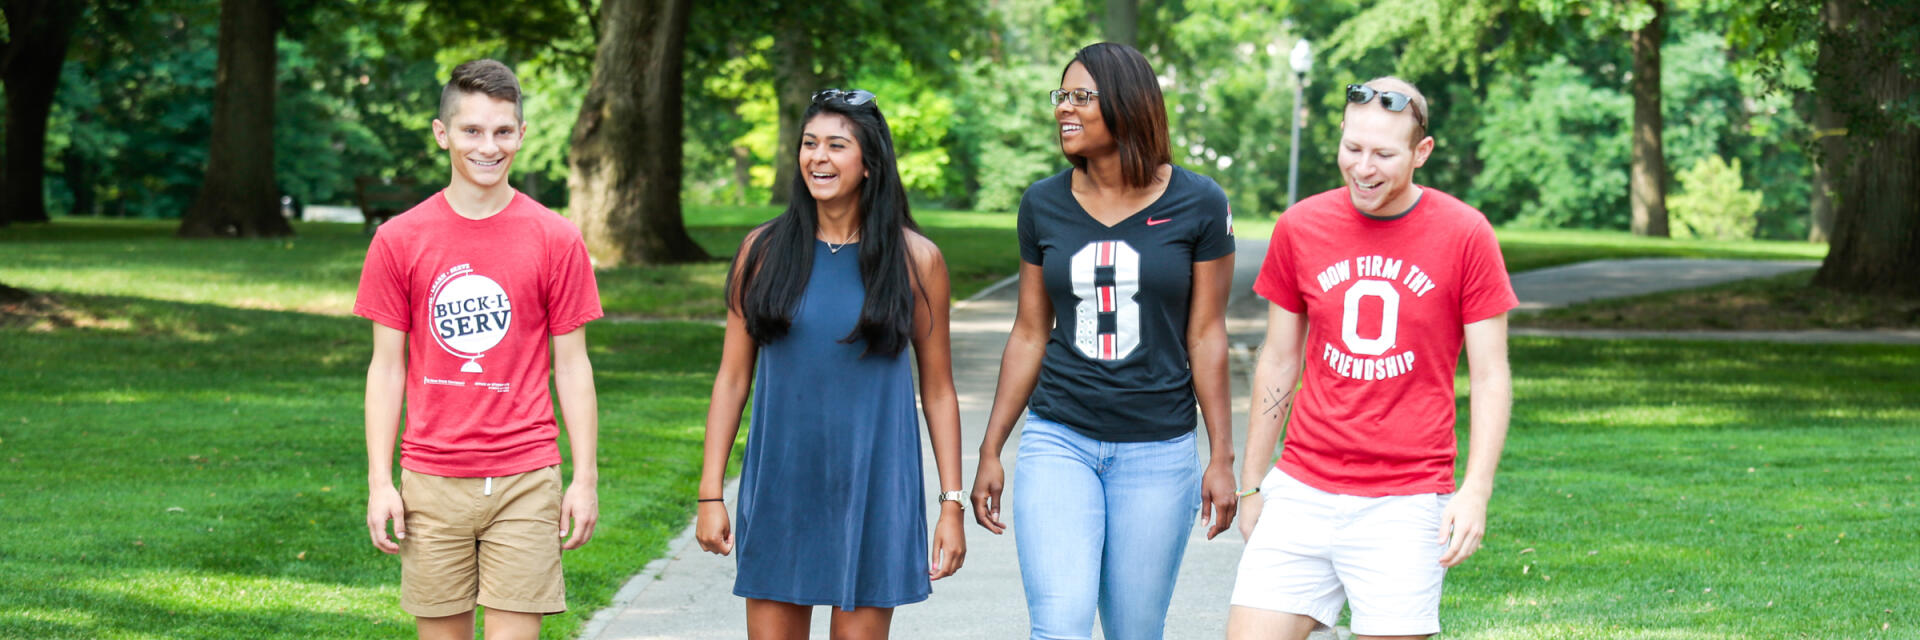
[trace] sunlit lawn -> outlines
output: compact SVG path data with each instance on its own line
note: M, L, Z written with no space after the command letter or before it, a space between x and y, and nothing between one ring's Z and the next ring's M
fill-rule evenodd
M1494 500L1487 548L1448 577L1444 614L1450 638L1920 638L1920 481L1920 375L1920 347L1515 338L1513 344L1516 408Z
M398 610L398 561L371 548L364 528L366 468L360 414L369 344L367 322L356 318L133 298L65 295L82 327L49 332L0 328L0 560L0 638L279 638L412 637L411 619ZM600 402L601 526L594 542L566 556L570 613L550 619L546 638L568 638L635 570L660 552L686 520L697 477L702 424L720 330L697 323L596 324L589 329Z
M78 327L0 329L0 638L412 637L410 619L397 608L397 562L364 542L365 468L360 417L368 323L347 315L366 242L356 226L310 224L292 241L183 241L170 238L171 224L59 220L54 225L0 230L0 282L57 295ZM1513 340L1517 402L1488 548L1449 578L1445 617L1450 638L1695 638L1920 637L1919 485L1920 348L1521 339ZM720 331L707 323L600 323L589 329L602 405L602 529L595 542L567 557L571 612L548 622L546 638L567 638L686 523L697 473L701 426ZM663 269L622 268L599 274L610 311L641 317L713 317L724 263ZM1576 232L1504 232L1510 264L1546 264L1571 256L1645 255L1678 250L1716 256L1816 257L1820 248L1788 243L1691 246ZM919 216L972 291L1001 277L1014 259L1011 215L927 211ZM690 209L692 231L710 251L722 255L772 209Z

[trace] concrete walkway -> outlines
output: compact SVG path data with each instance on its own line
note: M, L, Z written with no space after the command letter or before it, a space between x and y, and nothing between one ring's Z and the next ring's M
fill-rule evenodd
M661 557L635 576L587 626L582 636L588 640L684 640L745 638L744 601L731 594L735 559L706 554L692 541L691 526ZM1010 639L1027 637L1027 615L1012 535L994 536L973 523L969 512L966 529L969 551L962 571L935 584L931 600L897 609L894 619L894 638ZM1716 261L1611 261L1525 273L1514 280L1524 305L1552 306L1590 297L1628 295L1777 273L1812 265ZM982 438L1017 292L1005 285L957 306L952 318L955 376L963 424L963 488L970 490L978 445ZM1200 527L1195 527L1169 616L1167 639L1221 638L1237 562L1243 542L1236 526L1209 542ZM1262 337L1267 304L1250 293L1251 285L1266 248L1266 239L1238 241L1234 295L1229 302L1229 330L1235 345L1232 410L1236 433L1246 421L1248 364L1246 358ZM1017 433L1001 456L1011 482L1018 482ZM930 447L924 453L928 497L938 490ZM827 637L828 610L816 608L813 637ZM929 522L937 518L937 505L928 500Z

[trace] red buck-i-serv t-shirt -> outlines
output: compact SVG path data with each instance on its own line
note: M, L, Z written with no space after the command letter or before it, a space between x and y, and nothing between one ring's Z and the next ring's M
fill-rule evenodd
M1409 213L1390 219L1370 218L1354 208L1344 187L1304 199L1279 218L1254 291L1290 312L1306 314L1308 325L1302 387L1294 405L1278 467L1302 483L1336 494L1374 496L1453 492L1456 451L1454 376L1464 340L1464 325L1498 316L1517 305L1493 231L1482 213L1446 194L1428 187Z
M406 422L401 445L401 467L417 472L447 477L498 477L558 464L557 429L549 389L551 336L568 333L603 315L592 268L580 233L572 223L517 191L505 210L483 220L471 220L454 213L441 192L379 227L365 261L354 313L408 334Z

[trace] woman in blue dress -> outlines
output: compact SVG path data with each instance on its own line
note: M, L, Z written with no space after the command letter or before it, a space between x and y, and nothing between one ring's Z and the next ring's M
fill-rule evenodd
M797 152L800 172L785 212L748 233L729 272L725 342L708 415L696 534L702 549L719 554L737 553L735 594L745 598L749 638L806 638L814 605L833 606L833 638L886 638L894 607L925 600L934 581L957 571L964 557L958 405L951 372L948 274L939 248L916 230L898 173L890 132L871 92L830 90L817 92L805 114ZM919 391L940 477L940 515L929 549L912 365L919 365ZM722 499L725 470L752 382L754 404L740 482L735 529Z

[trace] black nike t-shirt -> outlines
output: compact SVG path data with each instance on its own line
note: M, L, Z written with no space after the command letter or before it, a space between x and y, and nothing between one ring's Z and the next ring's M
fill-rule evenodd
M1231 216L1225 193L1212 179L1175 166L1161 198L1109 228L1084 210L1071 193L1071 168L1035 183L1023 195L1017 220L1022 260L1041 267L1056 318L1029 408L1037 415L1102 441L1133 442L1168 440L1192 431L1196 424L1196 405L1186 343L1193 263L1210 261L1234 253Z

